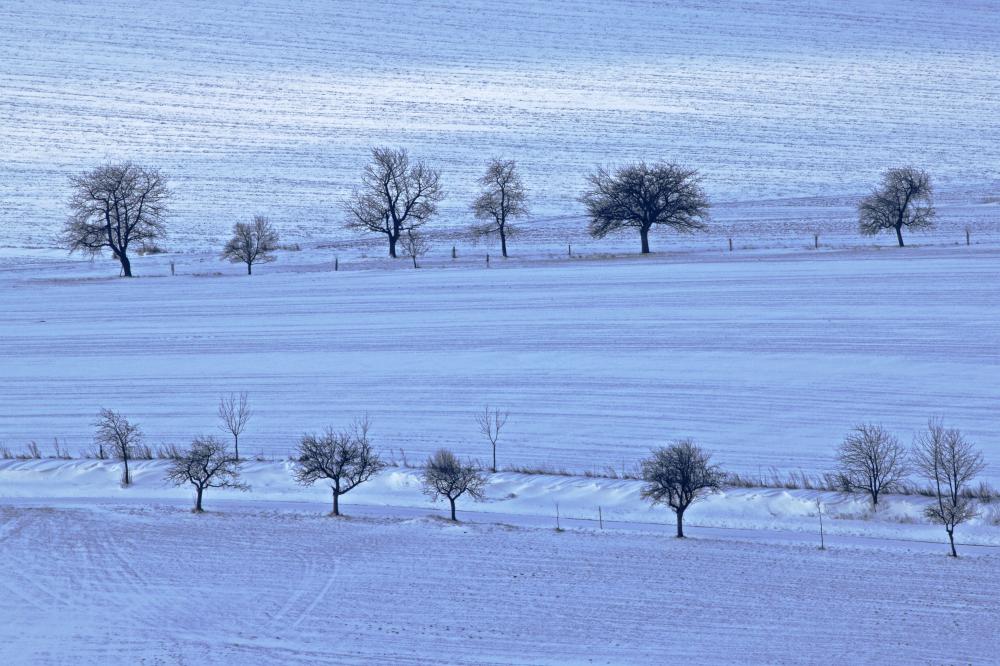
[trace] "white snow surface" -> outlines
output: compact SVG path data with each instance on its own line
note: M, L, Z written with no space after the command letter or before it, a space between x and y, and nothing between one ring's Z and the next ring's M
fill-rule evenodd
M917 542L923 527L899 519L904 498L889 497L880 515L856 521L836 515L854 500L825 495L827 550L816 548L814 499L802 492L727 492L692 508L687 540L672 539L665 510L651 510L638 503L636 482L504 474L493 477L485 504L460 503L462 523L452 525L416 493L416 470L390 470L344 497L345 519L327 519L324 489L295 487L284 463L248 463L245 476L254 488L247 494L209 490L205 515L189 514L190 491L165 487L162 461L137 463L134 486L119 488L120 465L102 461L42 461L0 462L0 661L11 664L206 663L535 663L828 663L849 649L854 663L990 663L998 651L996 576L1000 555L996 547L960 546L963 558L947 558L944 545ZM770 530L699 528L701 522L747 522L742 504L763 521L765 506L772 516ZM850 537L853 522L870 526L869 537L887 529L892 538ZM996 540L996 527L970 526L962 535ZM600 501L612 518L601 527L592 512ZM560 502L563 532L554 531L554 502Z
M710 252L642 257L513 260L487 268L475 259L439 260L420 270L373 260L351 260L337 273L321 251L288 252L250 277L210 256L136 258L137 280L118 280L112 263L35 262L0 266L0 355L5 381L0 396L0 442L16 451L33 439L48 453L54 437L76 454L91 447L92 420L101 406L120 410L143 426L149 445L185 444L198 434L218 433L215 406L221 393L248 391L255 414L243 441L243 453L284 457L305 432L347 425L353 417L369 412L377 447L416 464L440 446L485 461L490 447L477 431L473 415L489 402L512 413L499 447L500 465L550 466L575 471L627 471L656 444L692 436L727 469L747 473L830 470L835 445L859 421L881 422L906 442L934 416L962 429L987 455L986 481L1000 481L997 398L1000 394L1000 274L996 247L958 247L810 252ZM167 261L179 260L178 275L170 278Z
M6 0L0 14L0 143L5 157L0 167L0 244L16 247L51 247L66 212L70 175L106 160L132 159L160 166L174 186L172 247L216 247L233 222L257 213L269 215L290 240L345 240L340 203L357 180L371 145L401 145L441 169L448 194L437 229L461 229L471 220L467 204L486 157L497 153L519 160L531 194L535 234L561 242L578 235L584 224L576 198L593 166L636 159L666 159L701 169L716 210L715 234L744 244L806 242L815 231L855 243L853 198L868 191L884 168L913 162L930 170L939 189L944 238L957 240L966 224L980 237L997 238L1000 153L1000 28L996 3L913 0L901 12L894 1L850 0L833 5L804 1L647 2L643 0L390 2L386 0L304 1L164 0L154 10L131 0Z

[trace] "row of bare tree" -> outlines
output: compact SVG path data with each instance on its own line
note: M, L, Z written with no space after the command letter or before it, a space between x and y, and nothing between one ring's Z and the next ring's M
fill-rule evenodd
M68 249L96 255L107 249L120 262L123 276L132 276L129 248L134 244L154 243L166 234L167 203L171 195L164 176L157 169L126 162L105 165L71 178L70 216L64 226L62 239ZM643 255L650 252L649 233L660 226L684 233L707 229L709 202L697 170L662 161L648 163L640 161L615 168L600 168L586 177L588 187L579 198L588 213L590 234L598 239L623 230L638 231ZM421 229L435 214L445 195L439 172L420 160L413 161L405 148L374 147L357 186L343 204L347 228L386 236L389 256L396 258L400 244L417 268L417 259L429 249ZM900 246L904 245L902 230L931 227L935 213L929 174L912 166L886 170L881 184L858 204L860 233L871 235L894 229ZM481 190L469 207L479 222L470 228L475 238L498 235L503 258L508 256L508 240L518 231L513 221L528 215L527 192L514 159L491 158L478 182ZM267 219L259 215L250 223L237 222L222 252L223 259L245 264L250 275L254 264L273 261L279 235Z
M957 556L954 538L955 528L977 515L977 508L968 491L974 478L986 468L982 453L955 428L945 428L940 420L931 420L924 431L917 434L909 452L894 435L878 424L861 424L845 437L837 452L839 482L845 490L865 493L870 497L873 508L877 509L880 496L901 487L911 473L915 472L930 484L935 501L925 509L926 518L945 527L953 556Z
M844 491L867 493L875 510L882 494L900 489L913 470L929 483L935 501L925 508L926 518L946 528L952 555L957 557L954 536L956 528L977 515L977 507L969 492L971 482L985 467L983 456L956 428L945 428L939 420L931 420L925 430L917 434L911 451L907 451L895 436L877 424L858 425L838 447L838 482ZM333 516L340 516L340 498L387 467L370 442L370 420L363 416L346 429L303 435L298 445L292 471L297 482L308 486L320 481L330 484ZM682 538L685 512L698 498L722 488L727 475L710 461L710 455L689 440L682 440L655 450L641 464L644 498L669 507L676 516L677 537ZM196 492L195 512L201 512L203 491L211 487L248 489L239 479L239 438L252 415L245 393L222 396L218 408L221 429L233 437L234 453L230 455L227 446L212 437L197 437L187 450L175 452L167 477L177 484L192 484ZM425 492L434 500L443 498L449 501L452 520L456 520L456 501L464 494L481 501L487 480L485 469L470 460L462 461L450 451L442 448L426 461L422 478ZM97 417L95 438L101 459L110 455L124 462L123 485L131 484L129 465L142 441L142 430L119 413L103 408ZM493 451L492 472L496 472L496 446L508 412L488 407L475 418L482 434L490 441Z

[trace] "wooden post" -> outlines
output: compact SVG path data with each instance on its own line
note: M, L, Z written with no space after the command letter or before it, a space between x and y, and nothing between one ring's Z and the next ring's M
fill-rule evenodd
M600 529L604 530L603 529L603 521L602 510L600 506L598 507L599 517L599 523Z
M572 257L572 251L571 244L568 244L568 256L571 257Z
M170 267L171 275L174 276L175 274L175 262L172 260L170 263Z
M486 255L486 266L489 267L490 261L490 257L488 253Z
M818 249L818 240L819 236L818 234L814 234L814 249Z
M334 268L335 272L338 271L339 271L339 257L335 257L335 263Z
M561 531L560 519L559 507L559 503L557 502L555 503L556 513L556 529L557 531Z
M451 255L453 260L457 258L456 246L453 245Z
M970 244L970 228L966 226L965 231L966 241L966 245L969 246Z
M822 505L819 499L817 497L816 502L818 512L820 524L820 531L821 543L820 550L825 550L825 542L823 524L823 520Z
M728 239L729 251L732 252L733 250L733 243L732 238L730 238Z

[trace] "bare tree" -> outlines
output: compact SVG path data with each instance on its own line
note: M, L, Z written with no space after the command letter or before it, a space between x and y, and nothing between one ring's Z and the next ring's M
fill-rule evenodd
M402 237L401 241L404 251L412 260L414 268L419 268L418 259L424 256L429 250L429 246L423 234L420 233L411 228L407 228L405 236Z
M339 497L375 475L386 466L372 448L368 435L371 423L366 416L353 423L350 429L337 433L330 427L321 435L306 434L298 446L298 454L294 467L295 480L304 485L310 485L323 478L330 482L333 500L332 516L340 516Z
M234 439L234 458L239 461L239 439L253 413L249 406L247 392L242 392L238 394L231 393L227 396L220 397L217 413L221 422L220 429L232 435Z
M718 467L710 463L710 456L690 440L684 438L666 447L654 449L650 457L641 462L643 478L646 483L640 495L654 504L666 504L676 513L677 538L683 538L683 515L690 505L705 494L720 490L724 475Z
M925 515L933 522L943 525L948 535L952 556L957 557L954 538L954 533L957 526L978 515L973 499L968 494L968 485L985 467L983 456L971 443L966 440L958 429L947 429L938 421L933 420L928 423L927 430L919 433L915 441L913 456L917 470L931 483L935 494L935 502L925 509Z
M123 414L102 407L94 424L96 430L94 438L99 447L99 456L103 459L110 451L110 455L124 463L122 482L124 486L130 485L132 481L129 465L129 461L134 458L136 449L142 442L143 434L138 424L132 424Z
M510 219L526 215L528 211L526 205L527 193L516 167L516 161L494 158L486 164L486 173L478 180L483 189L471 206L474 217L487 222L472 227L473 236L477 238L497 233L500 238L503 258L508 258L507 239L516 233L516 228L510 224Z
M684 233L705 229L709 206L706 194L700 186L701 178L696 170L683 168L675 164L660 162L650 164L639 162L618 167L613 173L603 167L586 177L590 187L580 198L590 217L589 232L598 239L620 230L635 228L639 230L643 254L650 253L648 234L655 226L665 226Z
M865 492L870 496L873 507L877 509L879 497L882 493L890 491L904 480L907 473L906 449L900 445L899 440L880 425L872 424L857 425L845 438L838 448L837 457L839 466L838 477L841 483L847 490Z
M132 273L128 250L132 243L144 243L163 237L166 231L165 222L169 192L164 177L155 169L126 162L118 164L108 164L71 178L73 192L69 202L70 215L63 228L62 241L71 252L80 251L97 256L106 247L119 262L124 276L131 277Z
M481 501L485 496L484 491L487 480L480 467L470 461L462 462L450 450L440 449L427 460L423 477L424 493L430 497L432 501L436 501L441 497L447 498L450 504L451 520L456 521L456 500L467 492L474 500Z
M895 230L899 247L904 247L902 228L919 229L932 227L936 212L932 204L932 188L929 175L924 171L910 166L888 170L884 172L881 185L868 196L862 199L858 205L859 221L859 230L862 235L876 235L891 228Z
M248 275L252 275L252 266L256 263L266 263L273 262L276 258L273 253L277 248L279 240L278 234L267 218L257 215L250 224L238 222L233 226L233 234L223 249L221 256L232 263L245 263Z
M168 480L179 486L190 483L195 488L196 498L193 512L199 513L203 512L202 504L203 494L207 488L229 488L244 491L250 490L249 486L240 480L240 462L229 455L224 444L210 436L195 438L189 449L172 460L166 474Z
M481 433L490 441L492 448L492 466L491 471L496 473L497 469L497 461L496 456L497 444L501 430L505 425L510 414L506 411L502 411L497 408L492 410L488 404L482 412L476 415L476 421Z
M405 229L415 229L424 224L437 211L437 205L444 195L439 172L426 166L423 162L411 163L406 150L375 146L372 150L372 161L365 167L361 184L344 203L347 218L346 227L358 230L385 234L389 242L389 256L397 258L396 245Z

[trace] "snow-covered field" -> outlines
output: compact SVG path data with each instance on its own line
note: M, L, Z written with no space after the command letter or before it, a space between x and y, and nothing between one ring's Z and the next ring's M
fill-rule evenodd
M161 463L140 463L132 489L117 488L117 465L96 461L0 462L0 617L18 619L0 623L0 662L9 663L421 663L820 663L846 659L854 663L991 663L998 652L996 574L1000 559L998 548L962 546L959 561L946 557L944 544L915 542L929 527L906 523L897 512L910 500L892 497L882 518L860 521L836 517L854 501L827 496L827 550L819 551L807 493L731 492L692 509L691 522L742 525L770 519L771 530L690 528L685 542L671 538L665 512L642 507L635 482L500 475L491 483L486 504L462 504L461 525L451 524L419 498L412 470L391 470L346 497L347 519L329 519L324 490L294 488L283 464L249 464L246 477L255 488L242 499L223 491L206 495L208 514L192 516L187 491L164 488ZM849 535L860 522L893 538L857 538ZM602 528L589 513L602 500L612 517ZM554 531L553 500L561 502L563 532ZM986 537L988 528L970 526L965 532Z
M940 237L954 243L967 223L981 236L1000 237L996 208L983 217L982 202L997 201L1000 160L1000 29L995 2L908 1L903 12L891 1L853 0L820 6L810 0L695 2L626 0L540 3L533 0L424 2L285 0L139 3L131 1L6 0L0 8L0 229L0 246L49 246L65 213L69 175L103 160L131 158L161 166L175 185L173 248L215 245L234 221L262 212L295 240L344 238L339 203L356 181L371 144L404 145L440 168L449 195L437 228L463 227L474 181L486 157L497 152L521 161L541 236L563 242L582 226L576 201L585 173L597 164L640 158L672 160L702 169L708 193L715 202L756 202L718 211L722 237L733 227L740 244L806 243L815 231L856 243L848 198L866 192L884 167L912 162L930 169L941 192L942 213L951 223Z
M143 425L150 444L185 444L198 434L216 432L215 406L220 392L248 391L256 414L243 441L244 452L287 456L304 432L344 424L365 411L373 417L376 446L416 462L442 445L483 460L489 451L473 420L486 403L508 407L512 417L500 443L500 464L551 465L577 471L629 470L651 447L677 437L693 437L729 469L753 474L770 467L817 472L830 468L834 447L857 421L881 421L905 442L934 415L961 429L987 454L986 480L999 481L1000 311L1000 249L965 246L828 252L708 253L640 258L518 261L488 269L470 260L413 269L332 271L320 253L288 253L250 278L208 256L178 265L179 275L170 278L165 256L138 259L136 280L118 280L112 264L40 264L0 269L0 336L5 389L0 392L0 441L15 450L34 439L45 449L57 437L75 453L90 446L93 418L101 406L119 410Z

